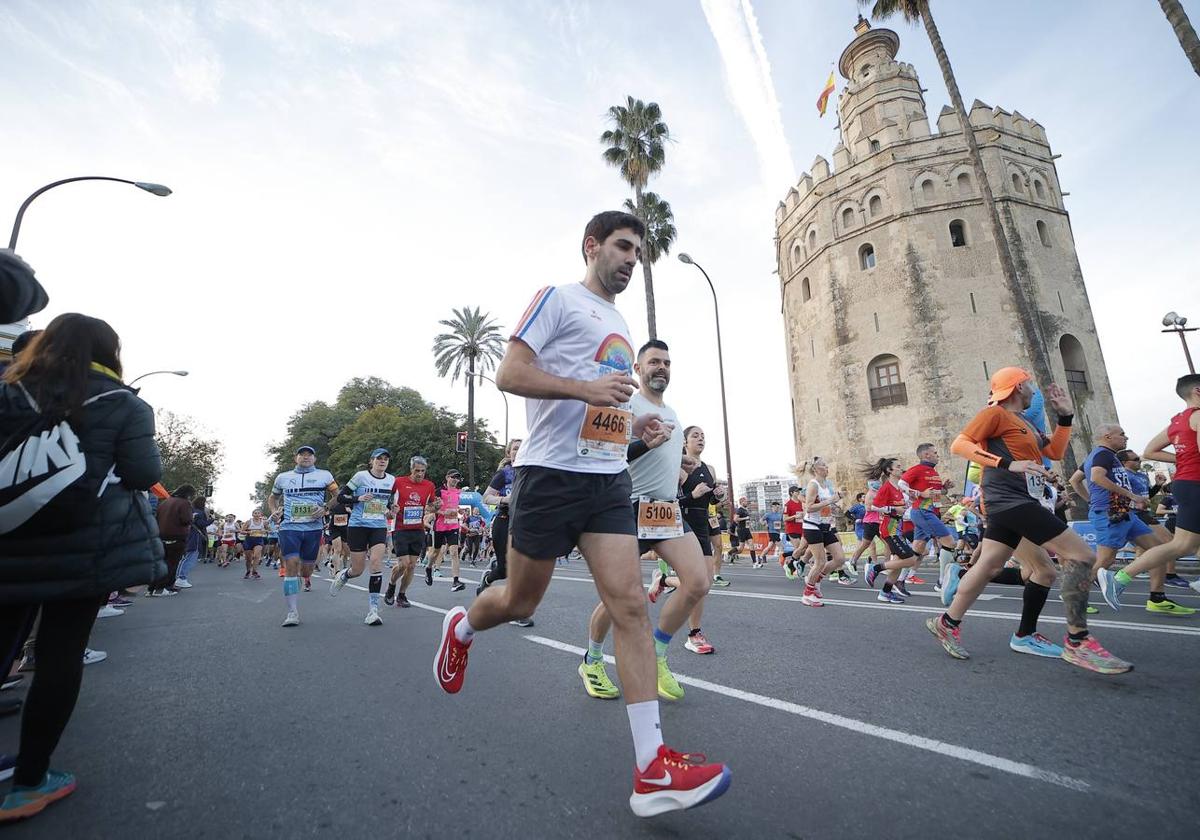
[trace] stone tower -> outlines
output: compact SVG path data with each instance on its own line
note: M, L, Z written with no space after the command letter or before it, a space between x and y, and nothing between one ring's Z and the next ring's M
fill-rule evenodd
M912 65L896 60L900 39L892 30L871 28L861 17L854 38L839 58L839 72L847 82L838 99L840 138L831 164L819 155L775 212L778 270L781 279L797 463L817 454L831 461L838 483L848 490L862 485L855 469L860 461L891 455L913 464L917 443L934 442L942 452L943 473L961 483L965 464L949 455L950 444L967 420L987 402L989 375L1008 364L1033 368L1004 279L960 123L951 107L943 108L931 132L919 79ZM1065 466L1074 468L1091 446L1091 427L1118 418L1052 155L1044 130L1035 120L975 100L969 117L1020 276L1030 289L1040 317L1056 380L1070 391L1077 405L1076 430Z

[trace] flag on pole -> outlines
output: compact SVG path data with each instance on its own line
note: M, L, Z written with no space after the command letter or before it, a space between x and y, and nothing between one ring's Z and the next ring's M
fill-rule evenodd
M835 88L834 75L832 70L827 81L816 103L820 116L823 117L826 111L829 97L834 92Z

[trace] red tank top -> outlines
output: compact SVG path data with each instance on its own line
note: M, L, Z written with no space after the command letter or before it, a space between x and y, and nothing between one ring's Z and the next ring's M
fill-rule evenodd
M1168 435L1176 456L1176 467L1175 480L1200 481L1200 452L1197 432L1190 427L1190 418L1197 408L1189 408L1171 418L1168 428Z

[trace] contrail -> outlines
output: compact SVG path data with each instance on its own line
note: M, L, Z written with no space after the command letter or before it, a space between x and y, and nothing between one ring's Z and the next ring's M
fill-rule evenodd
M739 113L755 145L765 187L775 192L784 190L795 182L796 174L789 147L783 129L780 106L774 89L769 62L750 0L701 0L701 5L711 32L721 55L730 102Z

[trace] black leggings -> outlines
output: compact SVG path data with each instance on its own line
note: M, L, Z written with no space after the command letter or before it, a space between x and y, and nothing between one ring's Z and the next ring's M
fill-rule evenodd
M47 772L51 756L74 710L81 682L84 652L103 597L90 597L85 599L65 601L49 601L41 604L41 618L35 645L35 669L25 701L21 725L19 753L13 781L14 785L38 786ZM24 638L39 604L0 606L0 656L11 662Z
M509 532L509 515L506 511L496 515L492 524L492 543L495 555L489 570L488 577L491 582L507 579L507 543Z

